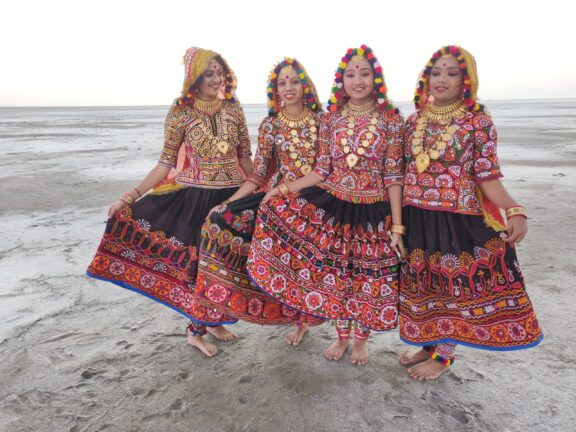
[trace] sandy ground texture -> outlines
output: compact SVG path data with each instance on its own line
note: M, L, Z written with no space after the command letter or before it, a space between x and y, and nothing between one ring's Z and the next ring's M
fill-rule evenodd
M576 390L575 265L576 101L494 103L491 108L500 134L500 150L506 186L530 212L529 235L518 251L530 293L546 337L538 347L526 351L502 353L460 348L456 364L436 382L412 381L396 358L404 347L395 331L370 337L371 362L365 368L350 365L350 352L339 362L326 362L321 353L336 333L329 324L312 330L297 349L284 344L285 328L239 324L233 328L242 338L230 344L216 342L221 352L211 360L185 344L185 319L167 308L114 285L90 279L83 275L103 232L107 204L147 172L159 154L165 108L0 109L0 394L0 431L127 431L453 431L574 431ZM251 119L251 132L258 122Z

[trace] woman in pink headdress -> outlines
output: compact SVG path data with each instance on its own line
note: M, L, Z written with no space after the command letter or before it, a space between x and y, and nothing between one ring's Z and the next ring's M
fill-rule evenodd
M244 113L235 96L237 82L233 71L219 54L199 48L190 48L184 56L185 78L182 93L169 110L165 123L164 147L158 163L143 180L113 203L108 212L109 218L104 235L96 254L88 269L87 274L137 292L164 304L192 320L188 328L188 342L210 357L217 353L217 348L202 338L207 332L221 340L233 340L236 336L224 328L223 324L237 322L235 319L197 303L191 294L195 286L198 263L197 251L201 227L210 210L233 195L252 171L250 142Z
M298 311L320 318L336 320L338 337L325 351L325 358L338 361L346 353L352 334L355 338L350 362L364 366L369 360L367 339L371 330L382 331L396 328L398 315L398 259L395 249L402 244L401 194L403 175L403 119L387 99L382 68L370 48L363 46L348 50L337 70L328 113L323 116L319 136L319 150L313 171L300 179L280 182L264 199L256 223L248 265L248 271L253 280L263 291Z
M285 339L291 345L298 345L310 325L322 324L323 320L300 313L257 289L250 280L246 270L246 264L258 209L265 193L283 181L293 181L311 172L317 154L318 130L322 114L321 107L314 84L302 64L292 58L284 58L271 71L268 83L268 116L261 122L253 172L242 186L224 205L218 206L208 219L202 231L202 239L199 250L199 263L197 284L194 293L200 303L247 322L276 325L297 324Z

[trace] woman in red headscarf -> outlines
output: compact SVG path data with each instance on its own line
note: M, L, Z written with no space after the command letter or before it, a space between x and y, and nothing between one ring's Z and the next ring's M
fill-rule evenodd
M537 345L542 340L542 334L524 284L514 246L523 239L527 231L526 210L511 197L500 181L501 174L496 151L497 135L491 117L477 101L478 78L475 61L470 53L458 46L445 46L435 53L420 76L415 98L417 112L408 117L405 128L405 144L406 168L404 198L404 220L408 228L405 240L409 254L401 279L400 302L400 334L403 341L422 348L411 349L401 355L400 362L404 364L417 364L408 370L414 379L436 379L453 363L456 344L497 351L523 349ZM507 222L502 219L500 209L506 210Z
M208 356L216 354L217 348L201 338L207 331L220 340L233 340L235 335L223 328L222 324L233 323L237 320L197 303L192 295L196 280L198 260L197 252L201 226L210 209L232 196L252 170L250 143L244 112L235 97L236 79L232 70L219 54L199 48L190 48L184 56L185 76L182 94L171 107L166 118L164 146L158 163L141 182L113 203L108 212L108 221L103 239L87 272L89 276L111 282L149 297L177 311L192 321L188 328L188 342Z
M270 191L264 199L256 223L248 264L248 272L256 284L264 291L289 306L309 315L337 321L338 338L325 350L325 358L338 361L348 349L350 337L355 334L351 362L363 366L369 359L367 340L370 330L384 331L396 328L398 313L398 258L394 250L402 243L400 235L402 231L401 194L403 174L403 119L387 99L382 69L370 47L362 47L348 50L337 70L328 113L324 115L320 126L319 150L313 171L300 179L280 183Z

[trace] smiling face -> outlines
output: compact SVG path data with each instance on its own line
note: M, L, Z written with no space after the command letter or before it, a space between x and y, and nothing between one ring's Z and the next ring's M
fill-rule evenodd
M279 72L276 83L276 89L280 100L284 102L285 106L296 105L302 105L303 93L303 87L297 72L292 66L286 66Z
M373 99L372 94L374 87L374 72L368 60L363 57L361 58L355 58L353 57L347 66L344 72L343 81L344 91L350 98L350 100L353 104L360 105L366 104Z
M222 64L215 59L212 59L209 63L202 75L202 79L197 89L197 96L203 100L212 100L218 97L221 88L224 83L224 76L225 72Z
M458 101L462 94L463 90L463 78L456 58L451 55L446 57L442 57L436 60L430 74L429 85L430 89L430 93L433 97L434 101L434 105L441 106L449 105Z

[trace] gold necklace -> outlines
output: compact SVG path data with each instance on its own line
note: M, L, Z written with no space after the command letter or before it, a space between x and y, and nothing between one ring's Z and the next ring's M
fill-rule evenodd
M459 128L455 125L451 125L447 127L453 120L463 117L466 113L466 106L460 101L445 107L427 106L419 116L416 122L416 126L411 145L412 151L416 159L416 167L419 174L425 171L428 167L431 160L436 160L441 156L441 151L445 150L449 143L452 141L453 135ZM426 136L426 129L428 122L434 122L445 127L444 132L436 136L433 144L426 149L424 144Z
M305 126L304 120L309 116L310 110L306 106L301 113L297 115L292 115L285 111L286 110L281 110L278 114L278 118L284 123L290 127L301 127Z
M426 106L424 110L424 114L428 120L440 122L449 122L454 119L458 118L463 117L467 110L466 105L460 100L445 107L441 107L433 105Z
M314 144L317 138L317 131L316 118L315 114L306 107L302 113L297 116L291 116L287 113L283 111L278 112L278 118L283 124L291 129L289 133L290 135L289 156L294 162L295 166L299 168L301 173L305 175L311 172L315 159L317 153ZM309 129L309 141L300 139L299 134L304 129Z
M340 142L344 153L347 154L346 158L346 162L349 168L353 168L358 162L361 156L365 154L366 150L371 144L372 139L376 130L377 118L378 112L374 103L372 101L370 104L361 106L348 102L344 108L343 113L347 118L348 122L347 127L347 138L342 138ZM355 117L367 116L365 115L373 115L370 120L367 133L365 133L363 139L361 135L354 139L356 121Z
M365 115L372 114L376 107L375 103L372 101L367 104L363 105L357 105L349 101L348 101L344 109L356 116L361 116Z
M213 115L220 111L222 106L222 100L218 98L208 101L202 100L197 97L194 100L194 108L204 114L209 115Z
M211 116L221 111L223 105L223 101L217 98L209 101L205 101L195 97L193 110L200 116L201 127L206 137L207 135L211 143L210 148L216 148L221 155L226 155L230 147L228 140L228 136L224 134L221 138L218 134L214 135L211 127L206 127L203 119L202 118L202 114ZM219 154L211 154L210 157L217 157Z

